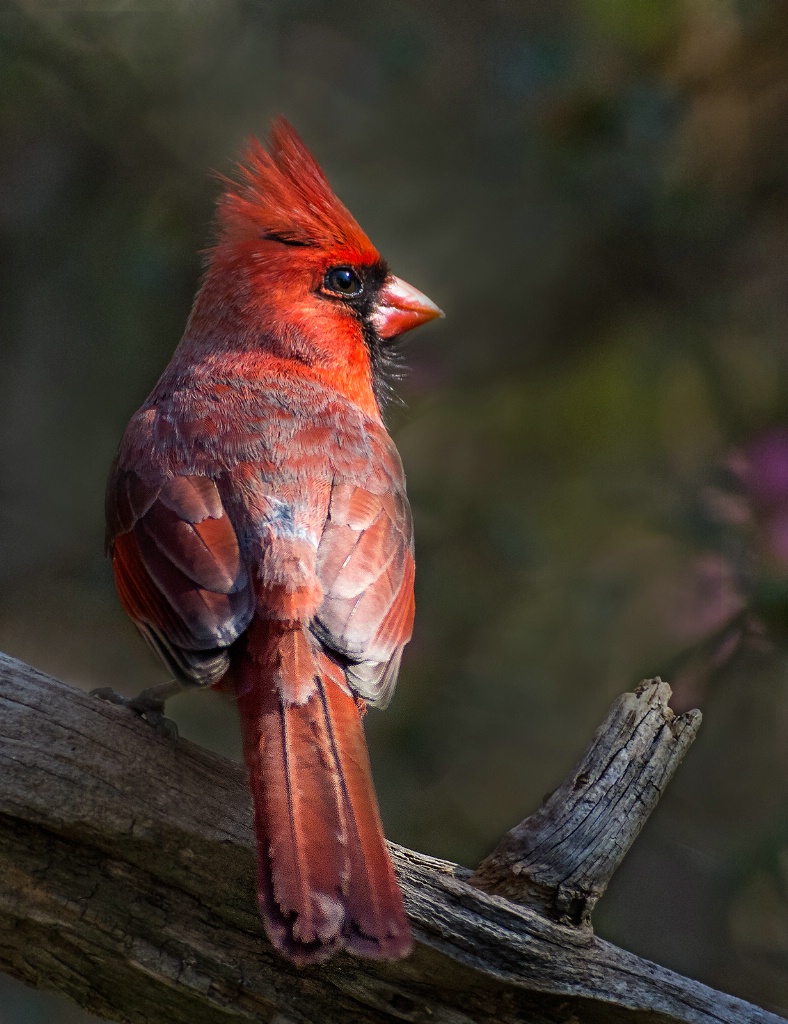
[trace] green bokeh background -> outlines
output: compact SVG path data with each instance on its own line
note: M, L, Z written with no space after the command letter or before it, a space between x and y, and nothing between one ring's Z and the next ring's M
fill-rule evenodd
M417 533L417 625L392 708L367 720L387 834L398 842L472 866L568 772L614 697L649 673L670 676L682 653L712 635L740 605L751 537L718 510L730 498L720 480L735 451L788 418L788 7L779 0L490 0L486 3L196 0L35 3L0 2L0 649L83 687L110 685L131 694L163 675L121 612L103 551L103 480L126 421L153 385L178 340L196 286L218 186L208 171L229 172L247 134L264 135L274 114L287 114L316 154L340 194L396 271L441 304L448 316L411 337L402 405L389 416L407 471ZM699 739L599 908L595 925L606 938L682 972L788 1015L788 692L784 638L771 632L709 671L676 670L677 706L701 705L705 719ZM181 734L237 757L234 709L213 693L172 702ZM81 1011L0 978L0 1024L85 1021Z

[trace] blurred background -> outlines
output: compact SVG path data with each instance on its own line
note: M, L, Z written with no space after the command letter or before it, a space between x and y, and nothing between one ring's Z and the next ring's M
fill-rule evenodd
M164 677L120 609L103 549L103 482L126 421L151 389L179 338L197 284L218 186L209 171L229 172L247 134L265 135L272 115L286 113L321 161L337 190L398 273L430 295L448 314L407 343L408 376L388 417L406 466L417 531L417 625L392 708L367 719L373 762L389 838L472 867L570 771L615 696L657 672L672 682L676 709L702 708L701 735L595 914L600 935L681 972L788 1015L788 6L778 0L495 0L477 4L432 0L366 5L338 0L177 0L36 3L5 1L0 12L0 649L86 689L108 684L130 694ZM170 707L183 735L238 757L234 709L214 694L195 694ZM0 1024L88 1020L67 1004L1 980Z

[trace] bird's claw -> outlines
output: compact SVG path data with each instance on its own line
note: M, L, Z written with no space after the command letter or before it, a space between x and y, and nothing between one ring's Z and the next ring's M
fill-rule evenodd
M133 698L126 697L118 693L109 687L102 687L90 691L90 695L120 706L126 707L149 724L158 732L173 739L178 739L178 730L176 722L164 715L164 702L156 693L146 689Z

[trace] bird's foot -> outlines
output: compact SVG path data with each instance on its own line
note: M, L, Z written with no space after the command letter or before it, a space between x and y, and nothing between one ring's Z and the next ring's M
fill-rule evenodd
M126 707L148 723L158 732L173 739L178 739L178 728L174 720L167 718L164 714L165 700L180 691L180 684L169 683L148 688L133 698L125 697L109 687L98 688L90 691L90 695L120 706Z

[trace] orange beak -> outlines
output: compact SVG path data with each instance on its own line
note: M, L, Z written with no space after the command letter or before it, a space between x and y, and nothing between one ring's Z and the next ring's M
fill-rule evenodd
M444 312L425 295L396 276L389 274L378 294L378 305L372 317L372 322L379 336L384 339L390 339L431 320L444 317Z

